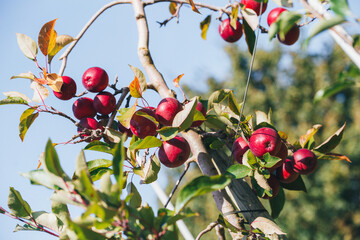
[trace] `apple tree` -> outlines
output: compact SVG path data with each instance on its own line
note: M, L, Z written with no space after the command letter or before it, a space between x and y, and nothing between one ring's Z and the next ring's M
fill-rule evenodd
M340 24L352 20L352 14L345 1L330 0L324 2L300 0L303 10L292 10L292 1L273 1L280 6L271 10L267 17L268 26L262 26L260 20L267 7L267 0L248 0L224 2L222 6L214 6L188 0L160 1L122 0L109 3L97 12L75 38L68 35L57 35L55 28L56 19L45 23L41 29L37 42L24 34L17 34L18 44L24 55L33 61L41 72L38 76L30 72L19 74L12 77L30 79L34 95L33 100L20 92L8 92L0 104L19 104L26 107L20 118L20 139L24 138L31 125L41 113L57 115L74 124L77 133L66 140L65 144L85 144L83 150L77 155L75 172L69 175L63 170L56 148L58 144L48 141L37 169L24 174L34 184L44 186L54 191L51 200L52 212L34 211L17 190L10 186L8 209L0 208L1 213L25 223L17 229L41 231L62 239L177 239L183 225L175 225L183 219L197 216L196 210L186 207L193 199L205 194L211 193L219 211L218 216L206 229L198 229L198 239L215 227L227 229L233 239L269 239L286 238L286 233L272 220L278 217L285 203L284 191L305 189L302 176L315 173L319 160L350 160L343 154L332 152L340 142L345 129L346 123L320 142L314 140L320 126L316 125L309 129L305 129L295 142L289 142L287 129L278 129L272 118L277 112L252 110L253 114L245 115L248 88L251 83L253 66L256 56L259 34L268 34L270 40L286 45L297 43L302 27L311 29L304 46L321 31L330 30L335 40L359 68L360 56L355 41ZM152 59L149 48L149 34L146 7L161 2L169 2L169 18L160 22L161 27L179 17L185 6L190 6L194 14L209 13L200 24L199 35L205 39L211 18L218 14L220 37L233 44L244 35L251 58L244 94L242 102L236 100L233 89L217 89L206 99L200 96L188 99L181 87L181 73L172 82L166 81ZM92 67L84 72L81 85L87 90L78 94L79 85L69 76L63 76L71 52L97 18L111 6L131 3L133 8L138 32L138 56L142 66L130 66L135 78L122 87L117 80L111 82L104 68ZM155 213L152 207L142 203L142 199L130 177L135 174L141 177L141 184L151 184L157 180L160 167L174 168L184 166L184 170L163 207ZM60 101L73 100L73 112L74 118L60 109L46 105L46 98L50 95L49 88ZM198 165L203 175L182 186L178 186L192 163ZM155 91L162 99L157 106L150 106L143 96L145 91ZM52 58L66 46L61 58L62 64L58 73L51 72ZM96 151L108 154L109 159L85 160L85 151ZM83 208L80 218L73 218L68 210L70 205ZM271 211L265 210L259 198L270 201ZM44 67L38 60L38 48L45 57ZM182 102L171 88L179 88L183 94ZM175 207L169 202L176 191ZM348 86L342 86L332 91L337 91ZM225 234L218 230L219 238Z

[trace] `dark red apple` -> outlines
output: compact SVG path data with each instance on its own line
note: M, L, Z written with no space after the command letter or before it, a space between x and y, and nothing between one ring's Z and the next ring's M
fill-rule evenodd
M144 113L152 117L158 122L154 109L144 108L136 111L132 117L130 121L130 128L133 134L138 137L142 139L146 137L147 136L154 136L157 134L156 129L157 131L157 126L154 122L147 118L136 113Z
M62 76L63 83L61 87L61 91L59 92L53 91L54 95L58 98L62 100L68 100L74 97L76 93L77 89L77 87L75 81L70 77L66 76Z
M165 126L171 126L174 118L177 113L182 110L182 106L180 102L177 100L173 98L165 98L161 100L156 109L156 115L160 123Z
M282 40L278 34L277 36L279 41L284 44L287 45L293 45L299 38L300 33L299 26L296 25L290 29L285 35L285 38L283 39Z
M296 180L299 175L299 174L295 172L293 168L293 164L294 162L292 157L288 157L280 167L276 169L276 176L279 180L281 182L286 183L290 183Z
M281 140L281 145L279 151L273 156L280 158L281 160L272 167L268 169L271 172L275 171L278 167L282 166L282 165L285 161L288 155L288 150L285 144Z
M128 137L132 137L133 135L132 131L124 126L119 122L118 123L118 128L121 133L126 134L127 134Z
M220 23L219 28L219 32L221 37L226 41L232 43L237 41L241 38L242 34L242 26L241 24L237 19L236 24L236 29L233 28L230 24L230 20L231 19L227 18Z
M241 4L245 5L244 6L244 8L248 8L254 10L258 16L262 14L266 11L267 5L267 3L263 3L262 10L262 11L260 14L261 3L254 0L241 0Z
M112 113L115 109L116 105L116 100L114 96L114 95L109 92L103 91L96 95L93 102L95 110L99 113L105 115Z
M263 127L265 128L260 128L254 131L250 137L249 146L253 154L258 157L262 157L265 153L269 152L269 154L273 156L277 154L280 149L281 145L281 140L276 130L272 129L273 128Z
M90 130L102 129L102 125L97 121L93 118L82 118L79 123L78 132L80 132L84 129L92 129ZM90 135L86 134L83 134L79 137L83 138ZM99 140L102 138L100 137L96 138L92 140ZM91 139L87 139L86 142L90 142L92 141Z
M270 197L267 195L266 195L262 198L267 199L271 199L275 197L279 192L280 188L280 183L278 179L273 175L271 174L269 179L267 179L267 181L269 185L272 190L272 197Z
M282 12L287 11L286 9L279 7L277 8L275 8L270 11L267 17L267 22L270 27L272 23L276 21L279 16Z
M297 150L293 155L293 157L294 161L293 166L294 171L300 174L305 175L312 173L315 169L317 165L317 158L313 152L307 149L302 148L302 149Z
M178 167L185 163L186 161L189 157L191 151L188 143L184 138L180 136L177 136L167 141L164 141L158 152L158 156L161 163L170 168L173 168Z
M201 112L202 113L205 118L206 116L206 109L203 104L199 101L197 103L196 110ZM197 120L199 121L194 121L191 126L192 127L198 127L205 121L201 120Z
M80 120L87 117L91 118L95 116L97 112L96 111L93 105L93 100L89 98L86 97L82 97L82 98L77 99L73 104L72 108L74 116L78 119Z
M94 67L87 69L83 75L82 80L82 82L84 86L88 91L93 92L100 92L104 90L108 85L108 75L105 70L99 67Z
M242 137L238 137L233 144L232 149L232 155L237 162L241 164L242 164L242 158L244 154L249 148L248 144Z

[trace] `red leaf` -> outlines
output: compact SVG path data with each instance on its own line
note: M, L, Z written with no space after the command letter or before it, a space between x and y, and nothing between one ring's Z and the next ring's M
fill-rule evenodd
M173 80L173 83L175 87L179 87L179 82L181 78L182 78L184 74L182 74L178 76Z

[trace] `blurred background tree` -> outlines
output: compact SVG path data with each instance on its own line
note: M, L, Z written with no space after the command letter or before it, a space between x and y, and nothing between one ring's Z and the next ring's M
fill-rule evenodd
M336 47L328 46L329 51L325 54L311 55L300 50L290 51L277 47L270 51L258 50L253 70L251 82L245 107L245 115L254 114L253 110L259 110L267 112L271 109L273 113L272 118L278 130L285 131L288 136L288 140L292 143L316 123L323 126L316 135L318 142L326 140L329 136L325 134L335 132L345 121L347 125L342 143L333 151L346 154L351 160L351 164L341 161L319 161L318 169L314 174L303 177L309 193L286 190L286 203L277 221L288 234L289 239L360 239L360 149L357 145L360 141L360 88L355 86L360 82L359 70L355 67L342 51ZM228 78L220 79L209 78L207 82L208 88L205 93L187 86L182 86L189 97L200 95L206 98L213 92L222 88L228 88L233 90L238 102L242 102L250 60L250 54L232 45L225 49L232 63L231 71ZM206 195L192 202L193 209L200 209L200 218L185 220L195 236L211 222L216 220L216 207L210 195ZM317 91L335 84L341 81L353 81L353 86L318 101L314 100ZM192 174L187 174L188 180L199 174L199 169L194 169ZM214 230L203 239L217 239ZM268 203L264 200L264 205L268 207Z

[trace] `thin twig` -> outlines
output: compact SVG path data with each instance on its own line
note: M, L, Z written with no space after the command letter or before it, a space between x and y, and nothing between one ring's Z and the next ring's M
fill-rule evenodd
M221 225L219 224L215 226L215 231L217 235L219 240L226 240L224 227Z
M63 75L67 62L67 58L70 53L75 46L79 41L87 30L104 11L116 5L123 4L130 4L131 2L131 0L121 0L119 1L115 1L107 4L97 11L93 16L86 24L76 37L75 39L59 59L60 60L62 60L62 64L60 69L58 75Z
M110 128L112 124L117 113L117 111L120 107L126 96L129 92L129 88L127 87L125 87L121 89L122 91L122 95L120 97L118 101L115 109L112 113L107 124L106 128Z
M218 225L218 222L216 221L211 223L207 226L207 228L200 232L198 236L197 236L195 240L199 240L203 235L209 232L215 227Z
M185 164L185 167L183 172L180 177L177 181L169 196L167 201L164 205L164 208L166 208L174 194L178 187L183 177L184 177L190 166L190 163L192 162L189 162Z

